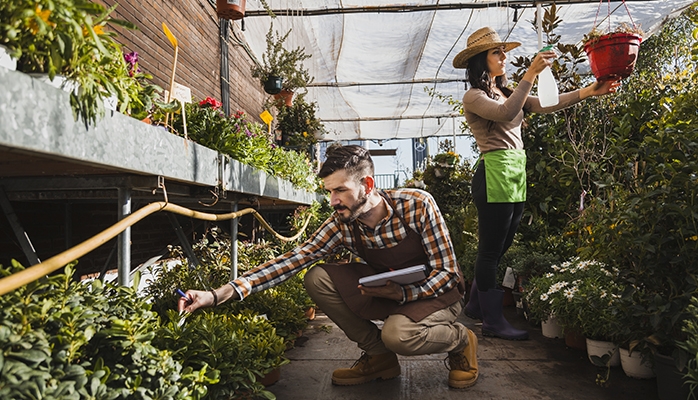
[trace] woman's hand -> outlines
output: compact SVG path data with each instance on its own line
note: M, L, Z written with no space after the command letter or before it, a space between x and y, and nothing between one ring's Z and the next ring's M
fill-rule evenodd
M548 50L550 51L541 52L536 55L532 62L530 66L524 75L523 80L526 80L532 83L539 74L547 67L551 66L555 58L557 58L557 54L552 50Z
M614 81L597 81L590 85L586 87L581 89L580 96L581 100L587 97L600 96L616 92L621 83L619 79Z
M399 302L403 300L403 291L401 286L389 280L386 285L382 286L373 287L369 287L361 285L357 286L360 290L362 295L386 298L397 301Z

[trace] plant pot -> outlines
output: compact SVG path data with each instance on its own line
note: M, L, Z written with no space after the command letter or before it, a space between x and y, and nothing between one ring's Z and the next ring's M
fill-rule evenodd
M17 60L11 57L9 53L9 49L1 44L0 47L0 67L3 67L13 71L16 70L17 64Z
M689 395L690 389L689 385L684 377L687 372L685 366L683 371L679 371L676 366L674 358L656 353L654 355L654 370L657 380L657 387L659 398L663 400L680 399L687 399Z
M545 321L541 322L541 327L543 336L550 338L563 338L563 334L562 327L558 323L556 317L552 316Z
M305 310L305 315L308 320L314 320L315 318L316 311L314 307L309 307L309 308Z
M513 291L512 289L507 287L503 287L504 294L502 300L502 306L505 307L510 307L515 306L516 303L513 296Z
M219 18L232 20L236 20L241 19L244 17L246 2L246 0L216 0L216 12Z
M274 95L280 93L282 89L283 79L279 76L269 76L264 84L264 89L266 93Z
M279 366L268 373L263 377L261 378L259 382L266 387L270 386L276 383L280 378L280 373L281 371Z
M584 44L584 49L588 57L592 72L598 81L616 80L628 77L633 71L638 54L639 48L642 38L638 35L627 33L612 33L588 42Z
M636 351L630 353L628 349L619 348L622 368L625 374L629 377L637 379L650 379L655 377L655 374L650 365L649 362L645 362L640 352Z
M586 343L587 353L590 361L593 363L591 359L592 356L596 356L600 358L609 353L611 356L608 362L608 366L613 367L620 366L620 355L618 350L618 346L614 342L595 340L586 338Z
M294 94L291 90L282 89L279 93L274 95L274 97L277 101L277 103L284 104L288 107L291 107L293 104L293 98Z
M564 335L565 342L566 346L572 348L586 351L586 338L580 332L576 330L566 329Z

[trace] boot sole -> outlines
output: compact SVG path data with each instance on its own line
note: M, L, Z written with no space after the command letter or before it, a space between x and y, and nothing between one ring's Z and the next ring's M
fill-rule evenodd
M465 316L474 320L478 320L481 321L482 319L482 315L478 316L472 313L464 312L464 314Z
M364 377L350 378L342 379L333 377L332 382L334 385L343 386L359 385L360 384L367 383L376 379L385 380L393 379L401 374L401 369L399 365L388 370L378 372L371 375L363 376Z
M526 335L521 337L508 337L496 334L496 333L488 331L482 330L482 335L485 337L493 337L500 338L506 340L519 341L528 340L530 336Z
M473 379L466 381L455 381L449 380L448 384L450 388L457 389L463 389L471 387L475 385L479 376L478 372Z

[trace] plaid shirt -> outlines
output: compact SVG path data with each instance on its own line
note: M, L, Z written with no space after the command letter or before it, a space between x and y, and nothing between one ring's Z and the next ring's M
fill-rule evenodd
M427 192L416 189L398 189L385 192L392 200L398 213L403 216L409 227L422 236L422 245L429 260L430 273L427 279L419 284L402 285L403 291L403 303L423 299L436 297L447 292L458 284L458 267L446 225L433 197ZM249 271L237 279L230 282L242 299L250 294L267 289L279 284L313 263L344 248L358 255L351 231L352 224L342 223L334 213L312 236L309 240L292 250ZM373 229L359 223L361 229L360 236L367 249L393 247L405 238L408 232L390 206L386 204L389 215Z

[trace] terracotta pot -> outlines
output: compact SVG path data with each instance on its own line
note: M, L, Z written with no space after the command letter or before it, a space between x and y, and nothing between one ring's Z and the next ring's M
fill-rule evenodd
M266 387L270 386L276 383L280 378L280 367L276 368L268 373L263 377L258 381Z
M565 342L566 346L572 348L587 351L586 344L586 339L581 333L576 330L566 329L564 334Z
M244 17L246 2L246 0L216 0L216 11L219 18L234 20L242 19Z
M305 310L305 315L308 320L314 320L316 311L314 307L309 307L309 308Z
M602 36L597 40L588 41L584 46L585 51L587 54L592 71L597 80L604 81L620 79L628 77L633 71L638 54L639 48L642 38L638 35L627 33L614 33Z
M279 93L274 95L274 99L276 99L278 103L284 104L288 107L291 107L293 104L293 100L294 92L290 91L291 90L282 89Z

